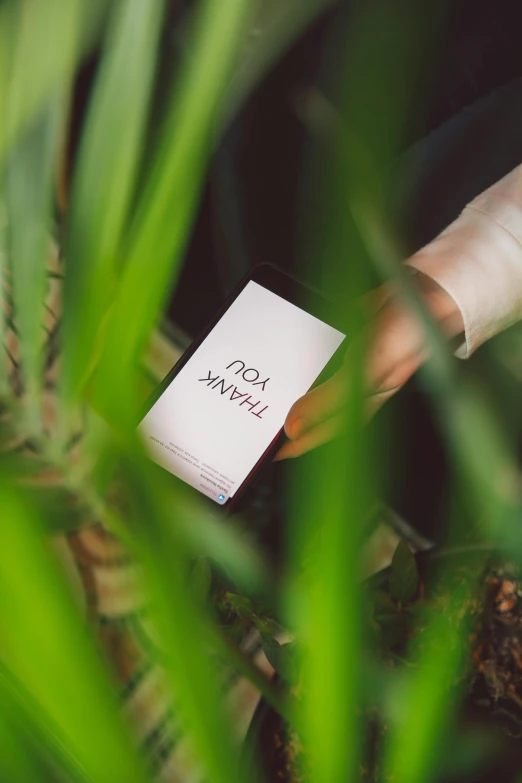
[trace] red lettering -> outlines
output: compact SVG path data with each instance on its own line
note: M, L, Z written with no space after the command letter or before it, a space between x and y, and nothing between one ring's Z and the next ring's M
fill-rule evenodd
M242 376L244 380L251 383L258 380L259 376L259 372L255 369L253 368L249 368L243 372ZM253 379L247 379L245 374L253 372L256 373L255 378Z
M238 363L238 364L242 365L241 369L240 369L234 373L237 374L243 370L244 370L245 366L245 363L240 360L236 360L226 367L226 369L228 369L234 366L234 364Z
M258 381L253 383L253 385L262 385L262 390L265 391L265 384L271 379L269 378L268 378L263 381Z
M246 396L246 393L240 393L237 389L237 387L234 387L234 390L231 395L230 399L233 400L238 399L242 397Z
M254 403L250 402L251 398L250 394L244 401L240 403L240 407L245 404L249 405L251 412L259 403L259 401L258 401Z
M232 384L225 389L224 387L224 383L225 383L224 379L221 379L221 381L219 381L211 387L214 389L218 388L221 384L221 389L220 394L224 394L229 391L232 387Z
M209 385L213 382L218 380L220 376L211 377L211 371L208 372L208 378L198 379L198 381L208 382L207 385Z

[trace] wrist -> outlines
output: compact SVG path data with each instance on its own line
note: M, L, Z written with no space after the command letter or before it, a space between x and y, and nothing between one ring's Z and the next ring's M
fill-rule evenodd
M462 312L453 297L438 283L426 274L418 270L414 276L415 284L424 300L429 311L434 319L439 325L444 333L449 338L455 338L464 333L465 327Z

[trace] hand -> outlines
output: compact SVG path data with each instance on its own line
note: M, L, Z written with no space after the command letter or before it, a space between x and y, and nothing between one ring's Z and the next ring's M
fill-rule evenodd
M398 299L391 284L387 284L373 291L360 302L370 318L369 331L357 338L368 340L369 350L366 358L365 381L367 390L366 411L369 418L410 379L415 372L428 358L423 326L415 315ZM305 395L294 404L288 414L285 424L285 432L290 440L280 448L275 458L279 460L300 455L335 437L343 425L343 407L348 381L348 370L346 365L330 379ZM458 336L464 329L461 312L450 295L434 281L421 273L416 273L413 279L430 312L448 339Z

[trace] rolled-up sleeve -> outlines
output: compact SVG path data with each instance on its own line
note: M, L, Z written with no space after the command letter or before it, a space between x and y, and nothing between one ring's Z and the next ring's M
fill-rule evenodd
M454 299L462 314L465 332L465 341L456 351L457 357L466 358L484 342L522 318L522 165L467 205L459 217L433 241L405 262L433 279Z

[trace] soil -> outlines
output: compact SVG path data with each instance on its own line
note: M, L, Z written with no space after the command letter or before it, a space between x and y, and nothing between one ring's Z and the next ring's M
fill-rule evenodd
M509 736L521 740L522 752L522 580L516 576L514 568L507 566L495 570L486 577L486 594L480 632L473 657L476 670L476 674L471 686L470 697L478 708L488 712L491 720L502 727Z
M452 773L442 773L441 779L448 783L454 779L476 783L488 783L493 779L501 783L519 779L522 765L522 577L518 576L514 567L506 564L500 566L489 566L480 578L484 585L484 599L476 618L471 636L472 655L469 664L468 686L459 718L460 725L467 730L486 727L485 736L489 736L497 754L488 758L470 777L454 777ZM257 733L256 743L263 761L264 772L267 783L306 783L306 776L300 773L297 761L300 757L298 740L281 719L268 705L262 703L258 710L252 733ZM361 781L374 779L370 771L366 769L361 773ZM376 726L369 726L369 731L374 732Z

